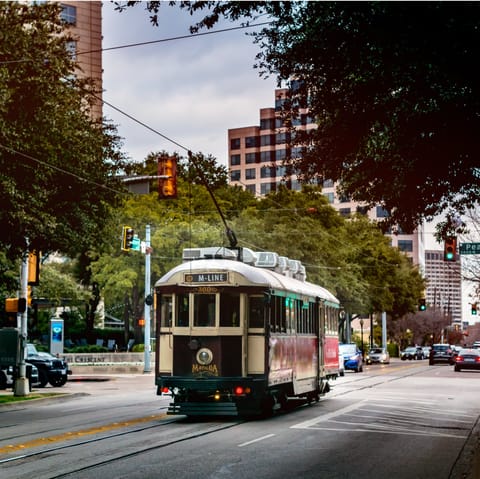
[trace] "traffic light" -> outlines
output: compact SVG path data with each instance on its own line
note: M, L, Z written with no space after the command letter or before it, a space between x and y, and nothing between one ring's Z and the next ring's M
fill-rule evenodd
M472 303L471 308L471 314L473 315L477 315L477 305L476 303Z
M5 301L5 311L8 313L24 313L26 310L27 305L27 301L26 298L6 298Z
M444 249L444 261L446 261L451 262L456 261L456 244L457 240L455 236L450 236L445 238Z
M426 303L426 299L423 298L419 300L418 309L420 311L426 311L427 308Z
M165 156L158 157L158 177L159 175L158 191L159 199L177 198L177 161L175 157Z
M124 251L130 251L130 250L132 246L132 242L134 235L134 229L128 226L124 226L123 228L122 241L122 248L120 248Z

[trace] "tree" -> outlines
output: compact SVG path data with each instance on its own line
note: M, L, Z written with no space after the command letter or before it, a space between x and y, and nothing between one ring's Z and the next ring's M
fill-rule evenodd
M61 5L50 2L0 2L0 135L0 246L9 258L19 258L28 247L45 252L59 251L72 257L101 241L113 206L123 190L116 174L125 164L119 150L119 141L114 127L90 115L90 106L97 100L95 88L90 79L82 79L75 75L76 63L69 51L69 45L72 40L60 18Z
M339 181L342 193L371 206L382 205L391 215L384 221L385 227L396 223L409 232L424 219L430 220L439 213L452 210L461 214L480 199L477 132L480 128L480 99L478 82L472 72L480 53L479 3L421 2L246 2L186 1L179 4L191 14L206 8L210 12L190 30L212 28L223 16L233 21L270 17L271 23L253 36L262 49L256 60L261 74L272 74L291 87L292 98L285 106L285 115L295 115L300 107L308 107L319 128L295 136L295 142L304 146L303 157L294 159L297 170L306 180L319 177ZM154 25L163 1L145 2ZM118 5L119 10L138 3L130 1Z

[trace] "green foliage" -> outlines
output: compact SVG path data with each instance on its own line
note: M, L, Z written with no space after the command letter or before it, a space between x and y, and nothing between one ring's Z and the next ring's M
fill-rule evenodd
M60 251L73 257L81 251L101 241L108 218L122 188L115 174L123 166L123 159L118 150L119 140L113 127L92 116L90 107L97 101L95 87L90 80L80 78L75 74L76 64L69 52L68 43L73 40L60 19L60 5L52 2L0 2L0 54L2 61L0 66L0 199L2 206L0 213L0 247L11 258L18 258L26 250L26 237L31 248L45 252Z
M440 213L452 211L461 213L475 205L480 198L480 176L478 172L478 141L480 97L477 79L472 70L480 55L479 2L337 2L291 1L227 2L212 1L170 2L147 1L145 5L155 26L163 5L183 8L198 19L199 11L205 10L205 16L190 28L192 32L215 26L224 18L234 21L269 18L269 24L253 36L262 50L257 56L257 67L261 74L277 76L279 82L292 86L292 101L284 105L287 118L297 114L299 107L308 107L310 115L316 119L318 127L296 135L296 144L304 144L305 150L295 166L307 177L318 177L340 181L344 194L373 206L380 204L391 213L384 226L400 224L404 231L410 231L424 219L430 220ZM130 1L116 7L121 11L140 2Z

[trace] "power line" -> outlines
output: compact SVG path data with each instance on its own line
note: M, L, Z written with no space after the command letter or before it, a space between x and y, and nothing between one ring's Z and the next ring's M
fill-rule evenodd
M227 32L267 25L272 22L263 22L263 23L243 25L239 26L199 33L179 36L149 41L134 43L99 49L86 51L82 52L77 52L77 55L86 54L116 50L135 47L167 42L185 39L189 39L197 37Z

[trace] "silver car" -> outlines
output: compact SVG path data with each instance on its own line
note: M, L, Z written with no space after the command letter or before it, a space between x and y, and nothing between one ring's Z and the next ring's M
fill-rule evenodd
M366 358L366 363L369 364L377 363L384 364L389 364L390 362L390 357L388 351L384 348L372 348L369 352Z

